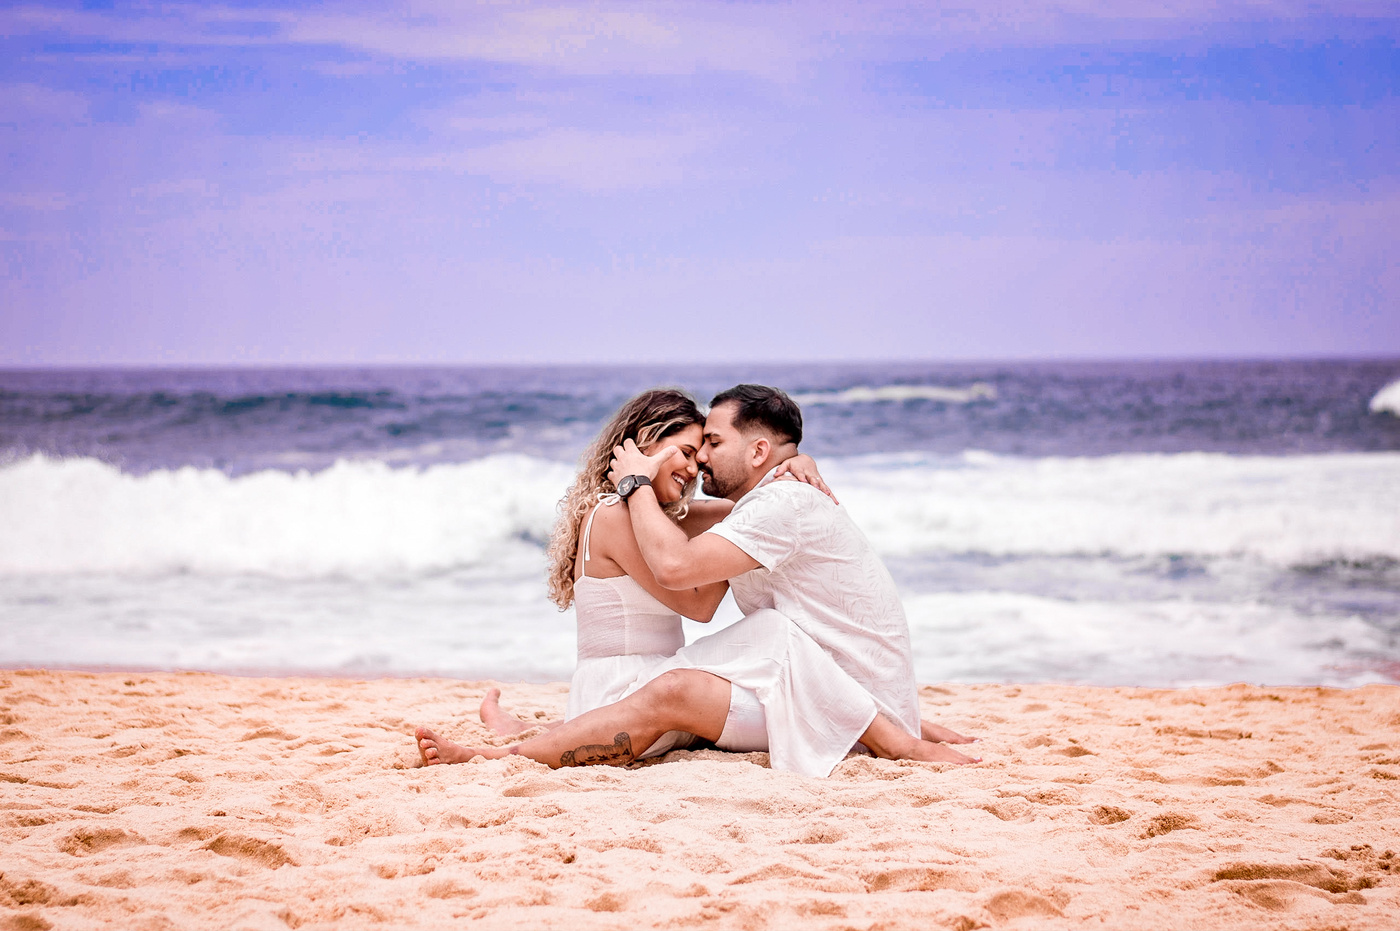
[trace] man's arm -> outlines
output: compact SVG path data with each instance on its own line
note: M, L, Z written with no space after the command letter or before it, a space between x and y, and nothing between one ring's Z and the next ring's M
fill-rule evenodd
M651 487L642 486L628 498L628 512L639 549L658 584L668 589L680 590L730 579L760 566L758 562L730 541L711 533L702 533L692 539L663 512ZM649 457L641 453L629 439L616 453L613 462L613 476L644 475L654 480L660 464L669 454L669 448L662 449L656 456Z

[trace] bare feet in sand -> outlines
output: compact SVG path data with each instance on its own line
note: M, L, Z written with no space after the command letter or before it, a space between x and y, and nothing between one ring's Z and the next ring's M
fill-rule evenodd
M921 723L922 739L928 742L954 744L965 744L975 742L980 738L964 736L948 728L930 722L922 719Z
M494 733L505 736L514 736L534 726L501 709L499 702L501 695L500 688L489 688L483 699L479 711L480 720Z
M478 755L490 759L499 759L510 754L509 748L499 748L495 747L479 748L466 747L441 737L428 728L419 728L415 731L416 741L423 765L465 763Z
M962 765L983 762L980 757L975 758L967 756L946 746L941 743L925 741L919 741L919 750L911 757L920 761L953 763Z

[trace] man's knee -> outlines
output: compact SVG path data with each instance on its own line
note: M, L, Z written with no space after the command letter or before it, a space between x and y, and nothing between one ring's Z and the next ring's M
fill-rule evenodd
M683 714L717 695L722 688L727 696L728 682L709 673L688 669L674 669L663 673L645 687L639 694L645 693L648 704L659 714L666 715Z

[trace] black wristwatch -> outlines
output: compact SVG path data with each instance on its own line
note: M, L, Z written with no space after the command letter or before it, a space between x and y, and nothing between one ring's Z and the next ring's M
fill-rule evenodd
M651 485L651 480L645 476L639 475L627 475L620 479L617 485L617 492L620 498L626 499L640 487Z

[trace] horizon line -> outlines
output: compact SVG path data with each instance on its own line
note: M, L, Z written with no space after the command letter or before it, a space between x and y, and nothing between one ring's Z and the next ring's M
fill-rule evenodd
M669 359L561 361L531 360L392 361L142 362L110 362L15 364L0 362L0 373L48 372L157 371L185 372L383 369L552 368L580 369L597 368L622 368L641 369L659 366L716 369L750 366L786 367L812 365L970 366L1008 364L1122 364L1316 362L1400 362L1400 352L1372 354L1332 353L1292 354L1133 355L1077 355L954 357L815 357L800 359L737 359L720 362Z

